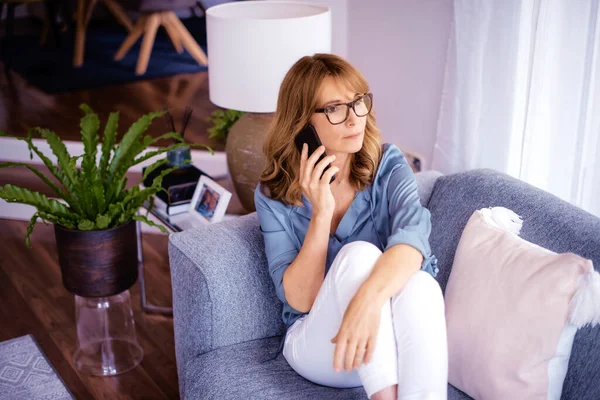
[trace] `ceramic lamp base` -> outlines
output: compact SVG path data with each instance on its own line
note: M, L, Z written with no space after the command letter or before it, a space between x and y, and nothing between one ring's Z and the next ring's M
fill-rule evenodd
M269 126L274 115L273 113L247 113L242 116L233 124L228 133L226 147L227 160L229 169L237 196L238 196L243 207L249 212L255 211L254 198L254 192L260 176L264 167L263 143Z

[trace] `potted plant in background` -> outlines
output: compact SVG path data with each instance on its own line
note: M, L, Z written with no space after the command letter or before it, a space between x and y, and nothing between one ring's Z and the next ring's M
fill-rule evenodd
M211 139L220 140L225 141L230 129L239 118L245 114L245 112L231 109L214 110L206 120L212 125L208 130L210 140Z
M93 375L114 375L131 369L141 362L143 352L137 340L130 300L129 289L138 279L138 257L136 221L140 221L166 232L165 228L152 222L138 211L147 200L152 208L154 195L165 188L161 187L162 178L181 165L176 165L162 171L153 181L151 187L141 188L136 185L126 190L128 168L160 155L181 147L198 146L213 150L203 145L186 143L178 132L168 132L156 138L143 134L154 119L163 115L165 111L146 114L130 126L118 144L117 140L118 112L111 113L106 122L101 140L99 134L100 122L97 114L83 103L80 107L84 112L80 125L84 154L76 156L71 155L57 134L49 130L37 127L29 130L27 137L16 137L0 131L0 135L26 142L32 158L34 152L60 184L55 183L33 166L25 163L6 162L0 163L0 168L21 166L29 169L49 186L58 199L52 199L38 192L12 185L0 186L0 197L8 202L28 204L36 208L26 231L26 245L30 247L30 236L38 219L54 224L57 247L63 283L66 289L75 295L76 317L78 343L73 358L74 365L80 370ZM34 133L46 140L56 159L56 166L33 142ZM175 144L152 151L144 151L162 139L174 139ZM167 158L161 158L145 168L144 177L156 169L168 163Z

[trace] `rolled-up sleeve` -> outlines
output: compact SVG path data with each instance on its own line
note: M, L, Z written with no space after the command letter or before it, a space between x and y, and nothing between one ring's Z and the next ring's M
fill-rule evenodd
M428 209L421 205L414 173L400 150L396 148L391 153L387 164L392 165L387 188L387 195L389 214L389 227L390 231L385 250L397 244L408 244L422 253L424 259L421 268L435 276L438 271L436 257L432 255L429 243L429 237L431 230L431 215Z
M267 204L263 194L259 192L259 187L255 192L255 205L260 224L260 228L264 241L266 254L270 276L273 281L278 298L285 304L289 306L286 300L283 285L283 276L286 269L295 259L298 254L298 250L282 224L278 219L274 212Z

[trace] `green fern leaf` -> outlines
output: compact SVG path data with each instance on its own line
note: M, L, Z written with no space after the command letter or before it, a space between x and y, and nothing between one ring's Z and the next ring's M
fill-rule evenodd
M33 231L34 228L38 218L39 214L36 212L31 218L28 225L26 232L25 242L27 247L30 248L31 246L30 236Z
M31 171L46 183L56 194L56 195L65 200L68 198L67 194L61 189L53 182L51 181L43 174L36 168L28 164L19 162L0 162L0 168L16 167L20 166L28 169Z
M70 181L74 186L77 182L76 171L71 166L71 157L68 152L65 145L57 135L53 132L47 129L37 128L32 128L36 131L45 139L46 139L53 153L56 157L59 165L62 170Z
M186 145L188 145L192 148L203 148L207 150L212 155L214 155L214 151L210 146L202 144L194 143L190 143Z
M107 172L106 170L109 163L111 154L111 150L113 149L117 134L118 123L119 119L119 112L112 112L109 116L108 120L106 124L103 136L102 151L99 168L102 181L104 182L105 177Z
M99 180L96 162L97 149L99 140L98 136L99 122L98 116L86 105L82 104L81 108L87 112L87 115L82 119L80 124L82 140L84 147L84 152L81 167L82 165L83 175L84 179L80 183L85 188L93 188L92 192L86 191L86 195L91 207L89 215L96 215L100 208L98 203L100 202L95 181Z
M148 216L153 208L154 208L154 205L156 196L154 195L149 197L149 204L146 210L146 217L148 217Z
M111 220L110 219L108 215L98 215L96 219L96 227L99 229L106 229L109 225Z
M142 180L143 182L147 177L147 176L151 174L153 171L162 166L169 163L169 159L164 158L157 161L151 165L145 168Z
M162 116L166 112L162 111L148 114L143 116L130 127L118 146L110 163L109 172L105 178L105 185L107 180L113 180L117 172L122 169L125 164L127 170L130 166L127 160L133 160L136 154L132 154L132 148L135 148L135 144L147 129L153 119Z
M163 170L158 176L154 178L151 187L140 190L136 187L139 190L132 190L122 203L126 210L130 212L135 213L150 196L154 195L160 191L166 191L162 186L162 179L168 174L182 166L189 163L189 160L173 167Z
M76 168L76 163L78 159L84 157L82 155L75 157L71 157L70 162L70 166L74 169L76 178L76 182L74 185L75 191L80 194L78 198L83 207L85 211L84 216L94 215L94 207L93 196L86 184L85 180L84 171Z
M120 214L124 211L121 206L121 203L114 203L110 204L107 211L105 215L109 220L109 226L113 226L113 223Z
M146 217L141 215L134 215L132 218L133 220L143 222L150 226L156 227L164 233L169 233L165 227L163 225L157 224L151 221Z
M85 219L78 221L78 226L77 226L79 230L86 231L94 230L95 226L95 223L89 220Z
M105 212L107 208L105 195L104 191L104 187L99 177L100 176L96 176L92 183L92 191L97 203L98 207L98 213L101 214Z
M0 188L0 198L2 198L8 202L14 202L31 205L35 207L40 211L55 215L66 219L73 220L77 219L79 217L63 204L54 199L50 199L41 193L18 187L13 185L8 184Z
M147 135L140 141L135 142L130 152L130 157L134 158L149 146L154 140L152 136ZM126 174L129 168L131 167L133 159L132 158L128 158L125 163L123 163L121 168L117 171L113 177L113 180L119 180L123 178Z
M91 114L95 114L94 110L90 108L87 104L83 103L78 107L86 114L86 116Z
M72 198L79 206L83 215L88 215L90 210L90 202L86 189L81 185L78 172L75 166L76 160L82 156L72 157L70 156L64 144L61 140L54 132L47 129L37 128L32 128L36 131L45 139L46 139L53 153L57 157L58 164L69 181L69 185L65 185L71 193Z
M157 143L162 140L171 139L173 139L181 143L184 143L184 140L180 133L176 132L169 132L155 138L150 138L152 139L148 144L149 146Z
M32 142L33 133L40 130L40 128L30 128L26 138L13 136L0 131L0 136L9 137L18 140L24 141L27 143L30 153L30 157L32 160L32 153L35 153L42 161L48 169L58 180L66 190L61 197L66 201L77 214L81 214L81 209L77 201L72 197L71 193L70 182L63 172L56 167L49 158L45 156Z
M76 230L76 224L73 222L69 220L62 218L58 217L54 215L39 211L39 214L40 218L47 222L62 226L68 229Z
M37 128L33 128L29 129L27 138L23 139L27 142L29 150L37 155L52 174L56 177L66 190L64 199L76 213L81 215L83 213L79 201L73 196L74 192L73 186L66 175L53 164L51 160L42 153L33 143L32 139L33 133Z
M134 159L131 165L133 166L145 161L156 156L167 152L178 148L187 146L187 144L183 143L178 143L167 147L156 150L146 152L138 158Z
M132 199L136 198L140 192L147 193L142 190L141 191L139 186L135 186L125 192L126 194L123 199L120 203L123 207L127 207L129 203Z

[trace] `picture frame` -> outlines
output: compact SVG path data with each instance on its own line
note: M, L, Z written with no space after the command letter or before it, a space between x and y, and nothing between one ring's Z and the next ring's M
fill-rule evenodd
M196 188L188 209L188 214L205 224L220 222L223 218L231 198L232 194L223 187L203 174L198 181Z

